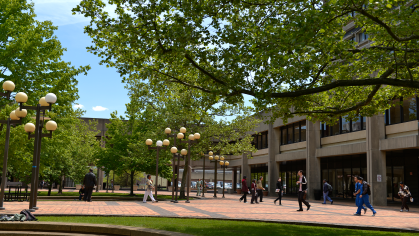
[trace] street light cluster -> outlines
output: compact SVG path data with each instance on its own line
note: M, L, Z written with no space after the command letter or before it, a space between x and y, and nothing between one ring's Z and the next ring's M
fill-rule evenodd
M18 92L15 96L15 101L19 104L19 108L11 112L7 121L0 121L3 124L7 125L5 148L3 166L2 180L0 198L0 210L4 210L3 204L4 194L4 190L6 182L7 163L10 134L10 126L13 124L21 124L21 119L26 117L28 113L27 110L36 110L36 125L29 123L25 124L24 128L30 138L35 138L32 172L30 204L29 210L32 211L39 208L36 207L37 189L38 184L40 159L41 141L42 137L52 137L52 131L57 130L57 123L51 120L46 123L45 128L51 133L47 134L43 134L41 129L45 126L41 122L40 114L42 110L45 116L45 110L51 110L51 105L57 101L57 97L54 93L49 93L44 97L40 98L38 106L26 106L22 105L28 101L28 96L23 92ZM10 99L11 94L15 88L15 84L11 81L5 81L3 84L4 93L0 93L1 96ZM42 117L42 121L46 120L46 118ZM34 131L35 135L31 135Z

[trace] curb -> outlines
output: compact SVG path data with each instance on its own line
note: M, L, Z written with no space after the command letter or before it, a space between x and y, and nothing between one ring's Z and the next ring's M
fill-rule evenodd
M274 223L287 224L307 226L328 227L333 228L340 228L360 230L382 231L395 232L419 233L419 229L411 228L382 227L367 226L361 225L351 225L327 223L322 223L307 221L306 222L287 220L265 220L245 218L238 218L234 219L228 218L220 218L198 217L184 217L176 216L178 217L164 216L155 216L133 215L129 216L125 215L119 215L115 214L111 215L75 214L67 215L69 214L36 214L36 216L59 216L57 217L64 216L79 216L102 217L151 217L156 218L191 219L214 220L243 221L247 221L269 223Z

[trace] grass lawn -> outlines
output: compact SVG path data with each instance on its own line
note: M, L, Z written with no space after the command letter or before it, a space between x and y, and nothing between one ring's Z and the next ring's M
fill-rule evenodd
M146 217L94 217L89 216L83 217L78 216L74 217L70 216L66 217L45 217L39 216L39 221L83 223L119 225L141 227L170 231L179 232L193 235L204 236L221 236L244 235L256 236L265 235L303 236L305 235L309 236L326 235L334 236L339 235L352 236L366 235L364 236L379 235L397 235L401 236L414 235L419 235L414 233L407 233L379 231L357 230L336 228L309 226L292 225L288 224L238 221L195 219L162 218Z

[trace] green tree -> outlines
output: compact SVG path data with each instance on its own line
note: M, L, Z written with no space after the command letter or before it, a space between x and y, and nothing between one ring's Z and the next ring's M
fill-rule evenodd
M243 100L245 94L253 97L253 104L258 111L272 112L272 120L281 117L286 119L296 114L307 114L309 119L332 121L343 114L349 114L350 118L358 114L370 116L389 108L391 99L402 96L407 97L415 95L419 86L419 0L408 1L386 0L381 1L361 0L323 0L271 1L263 0L241 1L210 0L206 1L189 1L153 0L139 3L131 0L85 0L72 10L92 19L85 30L95 44L87 49L102 58L102 63L117 68L121 75L127 77L136 74L139 78L155 83L167 82L175 83L210 94L224 97L230 105ZM355 42L344 37L346 32L342 28L351 23L370 38L357 47ZM114 4L117 17L110 16L105 10L106 4Z

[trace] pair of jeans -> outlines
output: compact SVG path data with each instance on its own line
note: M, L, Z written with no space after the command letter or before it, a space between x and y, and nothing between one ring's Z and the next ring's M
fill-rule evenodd
M91 198L94 186L93 188L93 186L91 187L85 187L85 190L84 201L91 201Z
M257 189L257 192L259 196L260 200L258 201L262 202L263 200L263 190L261 189Z
M329 192L323 192L323 194L324 202L322 203L326 204L326 200L331 201L329 202L333 202L333 200L328 196Z
M402 200L402 205L401 209L403 210L405 208L407 210L409 210L409 208L407 204L410 200L410 197L403 197Z
M376 212L372 206L369 201L369 196L367 193L366 195L362 195L362 199L360 196L359 200L359 204L358 209L356 213L359 214L361 214L361 210L364 209L363 205L364 203L366 207L370 209L371 209L371 211L375 214Z
M85 196L80 194L79 197L79 201Z
M258 203L257 199L256 192L257 191L253 190L251 191L252 195L251 203L256 202L254 203Z
M299 209L302 210L303 210L302 207L302 203L304 203L307 207L310 206L308 202L304 199L305 192L304 191L300 191L299 190L298 195Z
M148 196L150 196L150 198L153 202L156 201L153 196L152 189L147 189L145 192L143 200L144 204L147 200Z
M247 192L246 191L242 192L244 193L242 197L241 196L240 200L244 200L245 204L247 201Z
M280 190L278 193L278 197L274 202L278 201L279 199L279 204L281 205L282 196L282 192Z

